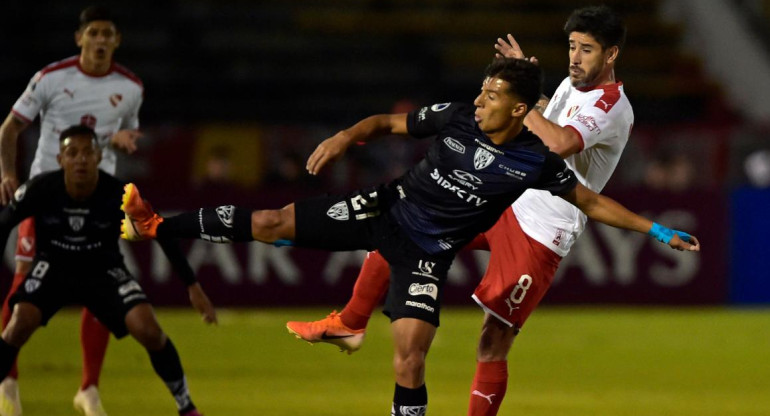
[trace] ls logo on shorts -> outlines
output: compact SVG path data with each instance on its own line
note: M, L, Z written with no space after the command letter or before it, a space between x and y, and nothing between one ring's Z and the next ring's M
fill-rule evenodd
M31 293L37 290L41 285L41 280L33 278L29 278L31 279L28 279L24 282L24 286L26 293Z

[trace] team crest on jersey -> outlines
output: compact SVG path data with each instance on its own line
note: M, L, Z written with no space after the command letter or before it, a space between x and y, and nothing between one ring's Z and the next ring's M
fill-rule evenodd
M26 193L26 188L27 188L26 184L22 184L14 193L14 197L16 201L21 201L24 197Z
M487 167L494 161L495 157L492 153L484 149L478 148L475 153L474 158L474 166L476 170L481 170Z
M25 288L26 293L31 293L37 290L41 285L41 280L32 278L26 280L24 284Z
M327 210L327 214L330 218L341 221L347 221L349 218L349 212L346 201L342 201L335 204Z
M112 94L109 98L109 100L111 104L113 107L117 107L118 105L122 100L122 96L123 95L115 93L117 94Z
M68 220L69 224L73 231L77 232L81 230L83 227L85 222L85 218L82 216L69 216Z
M233 223L234 211L235 207L232 205L228 205L226 206L221 206L216 208L216 212L221 222L228 228L233 228Z

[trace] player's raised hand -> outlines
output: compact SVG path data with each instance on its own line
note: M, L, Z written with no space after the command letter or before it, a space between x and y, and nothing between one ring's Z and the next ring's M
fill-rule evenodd
M208 324L218 324L215 308L203 290L199 283L196 282L188 287L188 292L191 304L201 315L203 321Z
M520 46L512 35L508 33L507 40L499 37L497 40L497 44L493 45L498 52L494 55L498 58L506 57L504 58L527 59L525 55ZM538 61L536 57L532 56L528 60L537 65Z
M12 200L17 189L19 185L18 180L15 176L5 175L0 182L0 204L4 206L9 204Z
M700 243L696 237L688 234L677 231L676 230L674 235L669 242L669 246L677 250L682 251L700 251Z
M137 149L136 141L144 135L138 130L120 130L111 137L110 142L113 147L121 150L128 154L134 153Z
M323 167L330 162L334 162L342 156L350 145L350 137L346 132L341 131L320 143L308 159L306 167L307 171L312 175L318 174Z

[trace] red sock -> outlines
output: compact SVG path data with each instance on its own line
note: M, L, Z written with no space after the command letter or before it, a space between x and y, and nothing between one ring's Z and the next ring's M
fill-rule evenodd
M471 389L471 393L468 414L468 416L496 416L506 392L508 376L507 365L507 361L496 361L494 362L478 362L476 371Z
M104 360L109 339L109 330L103 325L84 307L81 317L81 331L80 335L83 359L83 370L81 390L85 389L91 385L98 386L100 374Z
M368 253L355 283L352 296L342 311L340 316L342 323L352 329L365 329L371 314L386 292L389 284L390 267L386 260L380 255L378 251Z
M24 280L26 276L24 273L15 273L11 287L10 287L8 295L5 297L2 308L2 325L4 329L7 326L12 316L12 311L9 306L9 302L10 298L15 292ZM8 376L14 379L18 379L18 373L17 360L15 360L9 373Z

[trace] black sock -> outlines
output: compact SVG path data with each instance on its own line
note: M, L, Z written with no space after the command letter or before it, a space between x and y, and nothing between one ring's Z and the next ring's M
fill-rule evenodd
M186 212L179 215L167 218L158 227L157 232L158 236L174 238L199 239L217 243L242 242L249 242L254 240L251 234L251 210L228 205L215 208L201 208L195 211Z
M170 339L167 339L165 346L159 351L148 351L152 365L155 371L164 382L176 401L177 407L180 414L187 412L195 408L190 396L186 380L178 353Z
M19 348L13 346L4 341L1 337L0 340L0 380L5 379L9 373L18 354Z
M428 400L427 395L427 390L425 384L415 389L406 388L396 384L395 389L393 403L391 412L391 416L425 416L427 409L427 404Z

